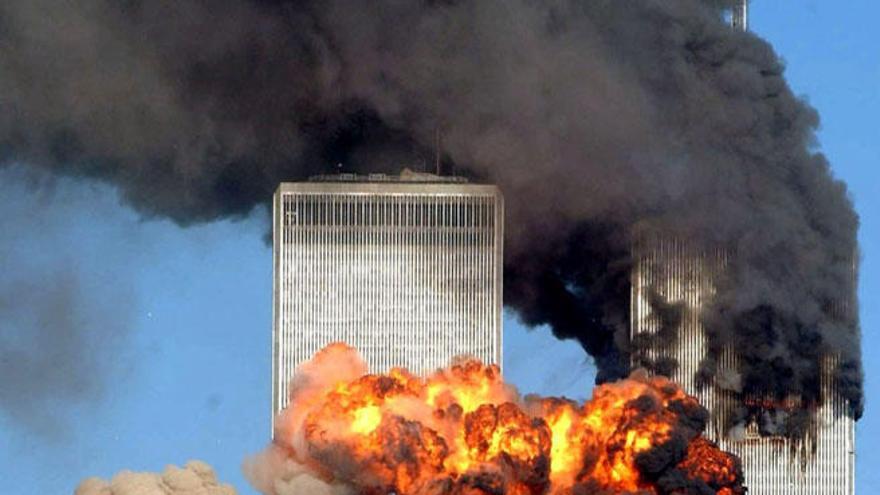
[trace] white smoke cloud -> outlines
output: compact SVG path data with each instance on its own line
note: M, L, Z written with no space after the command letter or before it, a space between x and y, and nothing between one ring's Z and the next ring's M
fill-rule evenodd
M355 493L348 487L338 483L328 483L320 479L306 467L292 460L281 448L271 444L266 450L245 460L243 467L245 476L254 488L264 495L351 495Z
M201 461L194 460L188 462L183 469L169 464L162 473L121 471L112 478L109 482L95 477L87 479L81 482L73 495L237 495L236 491L231 485L219 482L213 469L207 464Z
M350 495L355 492L346 485L336 482L330 483L322 480L320 476L304 465L296 462L297 452L307 456L308 447L303 436L305 416L310 411L310 407L287 407L275 419L275 438L277 443L270 443L265 450L244 460L242 468L245 476L253 487L265 495ZM299 400L302 406L307 406L310 397L323 397L323 392L336 384L350 382L368 373L367 365L353 348L337 343L329 346L315 354L311 359L299 365L289 385L291 404Z

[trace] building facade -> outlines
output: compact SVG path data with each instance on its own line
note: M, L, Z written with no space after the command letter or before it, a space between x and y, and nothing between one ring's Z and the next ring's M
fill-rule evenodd
M288 404L288 384L298 365L331 342L344 341L358 350L372 372L383 372L392 367L404 367L421 375L447 365L453 357L467 355L501 366L502 353L502 312L503 199L497 186L469 184L461 179L413 173L398 176L345 174L317 177L307 182L282 183L274 196L273 220L274 290L273 369L273 417Z
M835 363L832 357L823 362L821 377L822 402L814 412L812 429L799 445L784 437L761 434L756 424L744 424L725 430L728 419L739 401L750 400L736 393L738 375L734 349L723 349L717 361L713 383L699 388L696 377L707 350L707 342L700 316L701 310L713 297L716 281L728 264L730 253L721 250L707 251L698 249L679 239L660 235L640 235L634 248L635 257L631 281L631 320L630 337L634 344L633 364L662 369L712 412L706 435L725 449L741 457L749 493L764 495L849 495L855 494L854 421L848 411L848 404L835 389L831 374ZM791 397L791 407L797 407L797 397Z

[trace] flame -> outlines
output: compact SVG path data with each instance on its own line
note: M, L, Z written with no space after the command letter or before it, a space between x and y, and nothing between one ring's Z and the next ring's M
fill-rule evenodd
M700 479L710 486L723 486L728 480L736 478L740 469L735 459L716 448L714 444L700 436L689 444L686 459L680 463L679 468L686 472L691 477L695 477ZM722 487L717 493L725 495L731 495L735 493L732 488Z
M353 433L364 435L371 433L378 427L381 422L381 409L377 406L365 406L354 411L354 417L350 428Z
M391 370L388 374L341 377L334 382L312 380L322 386L293 387L289 408L280 416L276 439L297 462L307 465L326 480L344 482L367 494L430 495L453 494L506 494L521 495L591 493L638 493L642 494L691 493L663 486L663 474L673 470L704 493L735 495L744 493L738 460L698 435L705 423L705 409L666 378L635 374L629 379L596 387L591 400L581 404L561 398L528 398L522 401L514 389L503 382L498 367L463 360L424 379L400 369ZM313 374L332 373L333 362L350 361L353 349L336 343L319 352L300 372Z

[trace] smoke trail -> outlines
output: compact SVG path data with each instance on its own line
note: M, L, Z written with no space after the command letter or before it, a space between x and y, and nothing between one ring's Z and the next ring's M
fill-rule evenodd
M91 0L66 4L37 0L4 2L0 14L0 159L21 161L61 173L116 183L130 204L144 214L167 216L182 224L244 214L267 200L278 182L330 170L391 172L428 161L437 128L444 138L443 169L497 182L508 200L506 300L529 324L549 323L558 337L577 339L597 361L600 381L624 376L628 364L626 331L631 235L635 228L657 229L707 247L723 247L737 253L714 308L706 317L714 344L738 342L743 356L743 389L753 393L818 395L817 368L822 355L841 355L837 377L858 417L862 401L858 323L835 308L852 293L857 218L843 184L832 178L827 161L815 148L816 112L792 94L783 77L783 65L766 41L728 29L722 20L723 2L694 0L394 1L375 2L238 0L165 2Z
M0 266L4 272L0 284L0 383L0 415L26 428L28 436L38 434L42 440L61 441L65 432L67 415L77 406L90 403L103 395L111 371L117 371L123 343L128 340L134 301L129 278L123 275L118 261L106 259L104 248L89 243L98 240L98 245L108 238L104 229L90 229L91 239L85 240L81 231L84 213L102 209L108 205L95 200L95 187L75 187L68 181L61 181L18 167L0 169ZM131 232L117 231L119 226L108 222L105 229L118 236L132 240Z

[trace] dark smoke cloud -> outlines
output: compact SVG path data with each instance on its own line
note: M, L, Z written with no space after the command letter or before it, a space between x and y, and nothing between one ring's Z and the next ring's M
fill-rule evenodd
M699 246L724 248L736 253L714 309L706 315L714 350L735 341L743 356L743 391L756 394L797 392L817 397L817 366L823 355L841 355L837 378L859 416L862 402L857 320L838 308L852 293L857 220L844 186L832 177L826 159L815 150L816 112L792 94L783 77L783 65L767 43L751 34L734 32L723 23L723 1L675 0L384 1L380 2L231 0L168 2L90 0L67 2L13 0L0 6L0 156L64 174L100 179L118 185L128 202L145 215L166 216L184 224L246 213L267 201L278 182L334 170L391 172L429 162L436 129L443 135L443 168L500 184L508 203L506 301L528 324L550 324L558 337L578 339L597 361L600 381L623 376L628 368L627 320L632 233L637 226L687 238Z

